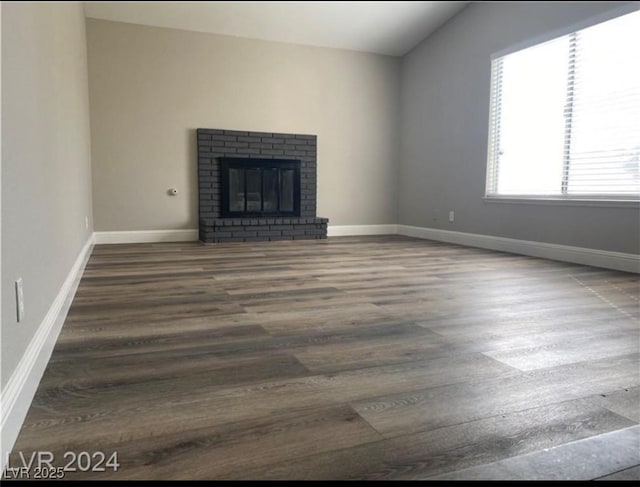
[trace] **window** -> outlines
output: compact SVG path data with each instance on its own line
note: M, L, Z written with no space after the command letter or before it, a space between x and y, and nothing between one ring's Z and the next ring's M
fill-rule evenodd
M487 197L516 197L586 199L637 200L640 194L640 12L634 12L492 60L492 69L487 184Z

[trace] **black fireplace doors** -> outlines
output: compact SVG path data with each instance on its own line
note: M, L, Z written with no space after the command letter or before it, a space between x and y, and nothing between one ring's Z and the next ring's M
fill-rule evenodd
M221 176L222 217L265 217L300 216L300 160L237 158L220 158Z

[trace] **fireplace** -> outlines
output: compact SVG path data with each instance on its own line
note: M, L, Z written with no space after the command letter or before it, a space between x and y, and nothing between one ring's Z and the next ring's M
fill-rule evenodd
M317 139L316 135L244 131L200 128L197 132L197 152L199 200L199 240L204 243L214 243L309 239L323 239L327 237L328 219L316 216L316 195Z
M300 160L234 158L220 158L221 174L221 189L222 207L221 212L223 218L280 216L287 217L300 217Z

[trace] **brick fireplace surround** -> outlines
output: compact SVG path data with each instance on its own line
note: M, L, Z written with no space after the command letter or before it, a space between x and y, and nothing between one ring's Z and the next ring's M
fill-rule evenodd
M206 243L315 239L326 239L328 218L316 217L316 195L317 139L316 135L272 133L200 128L197 132L198 163L199 211L199 241ZM274 217L222 218L220 158L235 158L279 159L300 160L300 217Z

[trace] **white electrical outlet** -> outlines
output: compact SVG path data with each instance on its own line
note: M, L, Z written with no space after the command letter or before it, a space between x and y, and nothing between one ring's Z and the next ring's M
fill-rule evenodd
M19 322L23 320L25 311L24 306L23 285L22 278L20 278L15 281L16 300L17 314L17 321Z
M449 212L449 222L454 222L454 216L455 218L454 211L452 210L450 211Z
M88 216L85 216L85 229L89 229L89 220Z

